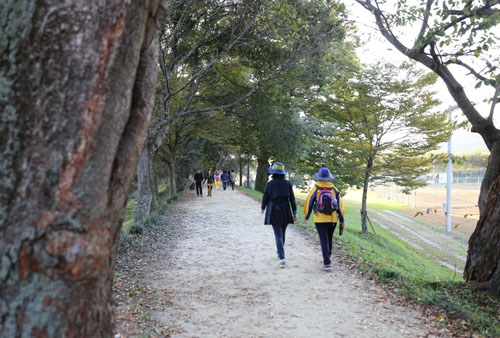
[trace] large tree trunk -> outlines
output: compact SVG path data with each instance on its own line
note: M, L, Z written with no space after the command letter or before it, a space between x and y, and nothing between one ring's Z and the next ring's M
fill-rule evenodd
M154 166L154 159L155 155L151 150L151 146L146 142L140 157L139 164L137 169L138 183L138 200L133 222L136 224L141 222L159 205L159 194L157 181Z
M478 204L481 215L486 205L489 194L489 189L500 176L500 140L493 143L489 149L490 151L490 155L487 168L481 186Z
M270 166L268 161L265 159L257 158L258 163L256 176L255 185L255 190L262 192L264 192L265 186L268 181L268 179L269 175L268 170Z
M146 135L152 109L157 75L158 27L154 17L160 14L158 1L144 0L78 1L74 2L9 0L0 5L0 167L1 174L0 185L0 337L112 337L112 282L117 249L128 191Z
M479 288L489 291L500 297L500 177L491 188L487 204L482 214L475 230L469 240L468 258L466 264L464 275L467 280L473 280L477 282Z
M498 164L500 157L500 143L495 143L491 150L489 165L485 179L491 180L491 177L497 177L495 182L491 185L485 185L484 181L480 192L489 191L486 198L487 202L481 213L480 219L474 231L469 240L469 246L466 266L464 272L464 277L468 280L473 280L479 283L479 287L500 296L500 179L498 173L490 173L499 168Z

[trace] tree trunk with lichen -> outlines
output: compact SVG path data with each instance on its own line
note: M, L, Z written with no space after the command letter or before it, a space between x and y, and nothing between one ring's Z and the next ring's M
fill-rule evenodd
M268 182L269 174L268 170L270 166L268 160L259 158L257 159L258 163L255 182L255 190L262 192L264 192L265 187L267 182Z
M158 0L132 0L125 3L119 0L78 2L5 0L0 8L0 194L0 337L112 337L112 279L128 190L144 143L153 107L157 66L159 18L164 8Z

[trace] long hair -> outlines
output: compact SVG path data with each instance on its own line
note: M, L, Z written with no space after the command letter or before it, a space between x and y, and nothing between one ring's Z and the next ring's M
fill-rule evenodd
M278 174L274 173L276 174L272 174L272 177L273 179L278 178L282 178L280 177L284 178L286 176L283 174Z

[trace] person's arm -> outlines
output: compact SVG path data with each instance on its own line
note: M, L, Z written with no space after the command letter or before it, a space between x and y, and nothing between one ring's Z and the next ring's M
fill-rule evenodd
M316 197L316 189L314 186L309 192L305 202L304 205L304 217L305 223L307 223L309 219L311 213L313 209L314 202Z
M344 208L342 200L340 197L340 193L337 191L336 193L338 202L339 204L339 210L338 214L339 218L339 222L342 224L344 224L345 220L344 219L345 212L345 208Z
M266 183L265 189L263 194L261 206L261 213L264 214L265 209L269 201L270 197L269 187L269 183L270 182Z

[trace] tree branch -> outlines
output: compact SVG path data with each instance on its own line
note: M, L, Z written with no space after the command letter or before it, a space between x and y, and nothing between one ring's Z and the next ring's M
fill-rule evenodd
M425 33L425 31L428 25L428 20L430 15L430 11L433 3L434 3L434 0L427 0L426 9L424 15L423 21L421 26L420 31L415 41L414 48L416 48L423 37ZM424 47L425 48L425 44L419 48L423 51Z
M498 98L497 98L500 92L500 81L497 80L497 82L494 95L493 96L492 103L491 105L489 114L488 119L489 122L493 123L493 117L496 104L499 100ZM500 78L500 74L496 77L499 78Z
M445 63L446 64L456 64L461 66L465 68L470 71L470 73L474 75L477 78L482 81L486 80L487 78L483 76L473 69L472 67L457 59L458 60L450 60Z

